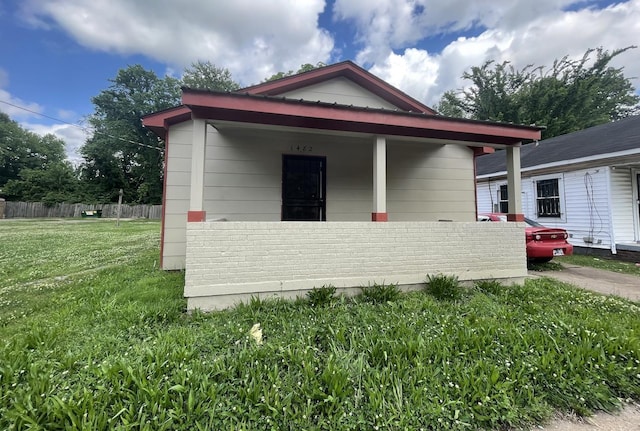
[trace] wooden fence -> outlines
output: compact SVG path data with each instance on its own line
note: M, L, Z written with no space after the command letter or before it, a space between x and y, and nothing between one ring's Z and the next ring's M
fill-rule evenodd
M84 204L70 204L64 203L47 206L43 203L35 202L16 202L6 201L4 211L4 218L54 218L81 217L83 211L89 211L102 210L102 218L117 218L118 204L98 204L94 205ZM162 205L128 205L122 204L120 218L137 218L160 219L162 215Z

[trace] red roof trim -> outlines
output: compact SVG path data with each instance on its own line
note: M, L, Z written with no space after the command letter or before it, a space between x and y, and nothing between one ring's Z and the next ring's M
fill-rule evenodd
M327 81L339 77L344 77L354 82L374 94L403 110L433 114L437 114L437 112L350 61L342 62L272 81L266 82L239 90L240 93L246 93L256 95L264 95L273 96L282 94L293 90Z
M503 144L510 145L526 140L540 139L542 128L498 123L456 119L447 117L380 109L369 109L333 104L295 101L288 99L227 93L218 93L190 90L183 90L183 103L190 108L195 116L209 119L329 130L440 139L447 139L478 143Z
M165 137L165 131L171 125L191 119L191 109L183 105L179 106L156 112L142 117L142 121L143 125L151 130L160 137Z

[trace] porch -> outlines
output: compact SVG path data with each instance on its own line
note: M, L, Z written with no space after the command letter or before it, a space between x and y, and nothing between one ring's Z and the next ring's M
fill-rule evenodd
M424 284L427 274L455 275L462 281L482 279L498 279L508 282L522 282L527 275L524 227L523 223L433 222L404 222L382 223L360 222L330 222L318 223L296 222L246 222L221 221L215 222L189 223L187 229L185 292L189 309L209 310L225 308L253 297L301 297L311 288L331 285L346 293L357 292L359 287L384 283L397 283L406 290Z

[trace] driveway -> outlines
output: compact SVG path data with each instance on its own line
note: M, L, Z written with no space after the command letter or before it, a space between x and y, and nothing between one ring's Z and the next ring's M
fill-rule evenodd
M560 271L529 272L529 276L536 277L550 277L586 289L605 294L612 294L629 299L633 301L640 301L640 277L633 275L625 274L587 267L565 264L563 263L564 270Z
M548 277L586 289L605 294L612 294L635 301L640 301L640 277L633 275L624 274L582 266L563 264L564 269L560 271L529 272L530 277ZM605 413L598 413L592 417L583 419L569 418L559 418L539 429L549 431L640 431L640 405L632 403L625 406L618 414L612 415Z

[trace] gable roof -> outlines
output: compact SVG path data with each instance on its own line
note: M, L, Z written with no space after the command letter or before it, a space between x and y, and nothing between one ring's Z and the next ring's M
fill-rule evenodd
M357 65L351 61L344 61L339 63L322 67L298 74L244 88L237 91L239 93L268 96L277 96L290 91L316 84L340 77L346 78L402 110L436 115L437 112Z
M519 145L522 141L540 139L542 127L528 126L454 118L438 115L425 106L351 62L347 61L274 81L261 84L235 92L223 92L182 88L182 105L147 115L142 118L143 125L164 139L170 126L194 118L207 119L212 125L228 122L335 132L342 132L438 140L442 142L461 143L474 147ZM286 93L294 89L323 82L338 77L344 77L370 89L374 93L395 105L399 109L372 108L286 97Z
M521 147L521 169L529 168L533 169L552 164L567 165L587 160L596 160L609 159L619 154L620 155L637 152L640 156L640 116L634 116L585 129L580 131L558 136L535 143L528 144ZM480 176L506 172L506 158L502 150L476 158L476 174Z

